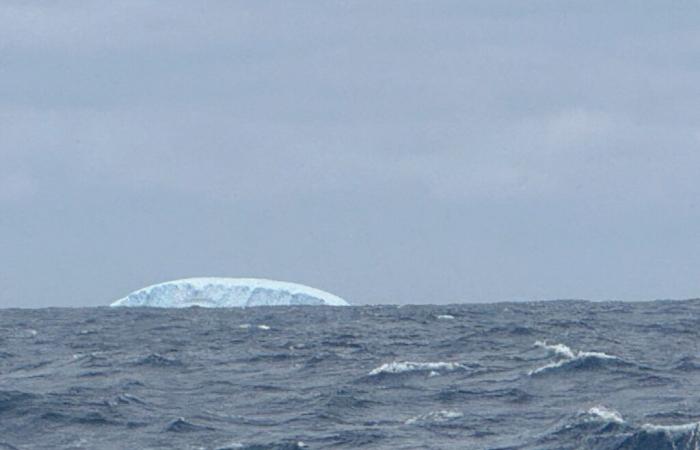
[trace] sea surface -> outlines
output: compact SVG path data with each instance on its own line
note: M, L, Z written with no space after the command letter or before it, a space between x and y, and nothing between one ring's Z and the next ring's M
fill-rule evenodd
M21 310L0 308L0 449L329 449L700 449L700 301L663 301L644 303L557 301L533 303L435 306L263 307L244 309L202 309L99 308Z

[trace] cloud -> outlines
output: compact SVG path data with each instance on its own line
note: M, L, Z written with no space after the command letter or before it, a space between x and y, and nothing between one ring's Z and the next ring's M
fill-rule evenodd
M595 1L577 5L547 1L444 1L430 2L170 2L165 10L154 2L5 2L0 10L0 175L0 248L16 260L7 279L16 280L8 292L15 297L36 284L35 293L86 271L94 275L85 295L97 291L109 297L108 288L212 270L249 270L322 285L332 291L341 284L351 298L419 301L429 295L443 299L573 295L643 296L691 292L697 285L677 277L697 260L683 249L697 250L697 239L690 229L698 215L696 169L700 164L697 59L690 49L700 39L693 8L656 2L637 8L630 4ZM38 283L30 274L39 260L52 276ZM642 263L661 256L672 262L664 272ZM645 272L645 291L635 275Z
M16 110L0 115L0 155L6 167L18 167L33 178L33 191L56 189L65 177L89 187L98 185L134 192L144 190L201 195L226 201L263 200L346 193L365 196L378 191L395 192L420 190L449 201L479 201L491 198L562 198L569 196L603 195L607 190L623 197L644 195L650 199L671 195L689 195L700 188L686 181L700 158L693 132L673 127L644 128L627 117L599 111L575 108L493 124L477 130L441 123L408 129L404 125L364 122L319 125L315 123L245 121L219 111L173 111L155 108L141 111L117 110L103 112L75 109L66 111ZM672 149L663 145L674 142Z

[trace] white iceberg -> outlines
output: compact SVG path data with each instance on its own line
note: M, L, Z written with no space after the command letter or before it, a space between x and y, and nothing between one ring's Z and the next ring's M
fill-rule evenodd
M138 290L111 304L111 306L181 308L194 306L207 307L239 307L262 306L316 305L346 306L350 304L341 298L321 290L298 284L263 279L241 278L190 278L157 284Z

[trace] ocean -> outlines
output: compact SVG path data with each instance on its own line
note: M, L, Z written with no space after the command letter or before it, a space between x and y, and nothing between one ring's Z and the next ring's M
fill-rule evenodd
M242 309L156 309L150 308L0 309L0 449L558 449L700 449L700 301L660 301L643 303L554 301L548 302L449 305L445 306L261 307Z

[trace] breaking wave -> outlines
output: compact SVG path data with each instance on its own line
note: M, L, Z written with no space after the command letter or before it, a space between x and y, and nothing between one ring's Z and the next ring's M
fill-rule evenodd
M621 362L620 358L601 352L579 351L575 352L569 347L563 344L548 344L542 341L536 341L534 345L547 350L558 359L541 367L528 371L530 376L539 374L550 371L567 368L591 368L611 362Z
M535 447L539 448L557 441L560 449L597 450L700 450L700 423L696 422L674 425L660 425L646 423L642 425L637 425L627 422L618 411L604 406L599 405L591 408L566 421L550 433L538 439Z
M384 374L398 374L414 372L428 372L431 374L438 374L442 372L447 372L459 370L467 370L466 366L460 363L454 362L427 362L393 361L395 362L386 363L370 371L368 375L373 376Z
M428 424L443 423L452 421L463 417L464 416L461 412L449 410L439 410L437 411L432 411L428 413L413 417L403 422L407 425L422 424Z
M435 317L439 320L453 320L456 318L452 315L448 314L441 314L443 315L438 315Z
M587 411L588 415L606 422L621 424L625 422L620 413L613 409L610 409L604 406L594 406Z

